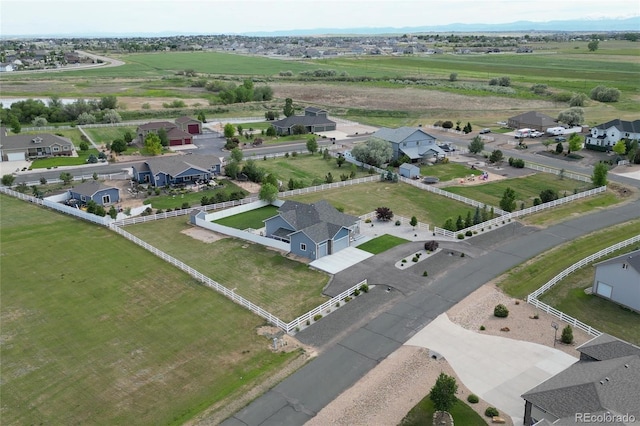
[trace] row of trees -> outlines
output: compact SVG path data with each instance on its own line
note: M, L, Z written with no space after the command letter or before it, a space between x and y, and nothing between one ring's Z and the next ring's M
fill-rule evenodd
M192 84L196 87L203 87L207 90L217 94L221 102L225 104L242 103L254 101L268 101L273 99L273 90L269 85L258 86L254 86L253 80L245 79L242 84L238 85L235 83L216 80L210 82L205 79L200 79Z

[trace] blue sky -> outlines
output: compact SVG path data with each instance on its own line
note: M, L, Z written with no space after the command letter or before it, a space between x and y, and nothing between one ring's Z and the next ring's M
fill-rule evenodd
M213 34L322 28L404 27L458 23L504 23L525 20L542 22L547 21L609 17L628 17L640 15L640 2L636 0L537 0L439 0L234 0L176 0L172 1L134 0L125 1L115 0L0 0L0 35L47 34L125 33L184 32L195 34Z

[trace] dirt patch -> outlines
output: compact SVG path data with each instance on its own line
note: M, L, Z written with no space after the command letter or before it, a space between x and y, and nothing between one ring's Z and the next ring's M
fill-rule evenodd
M259 193L261 188L260 184L253 182L248 181L244 182L236 181L232 181L238 186L243 189L247 191L251 194L257 194Z
M163 110L170 111L170 109L164 108L163 104L173 102L177 98L135 97L118 97L118 103L120 107L129 110L141 110L144 104L148 104L150 110ZM202 98L197 98L189 99L185 98L180 100L184 102L188 108L195 108L209 105L209 100Z
M211 243L228 237L222 234L217 233L200 227L190 227L180 232L186 235L197 240L201 241L205 243Z

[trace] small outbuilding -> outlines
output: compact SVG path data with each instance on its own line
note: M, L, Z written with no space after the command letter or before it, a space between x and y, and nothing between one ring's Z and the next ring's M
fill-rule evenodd
M593 294L612 301L640 313L640 250L635 250L630 253L624 254L595 264L595 276L592 288Z
M403 164L399 166L399 174L404 177L412 179L417 178L420 176L420 168L416 166L409 163L403 163Z
M109 186L96 181L89 181L76 186L73 188L69 189L69 193L70 199L76 200L83 205L87 203L92 199L96 204L104 206L119 202L119 189L116 187Z

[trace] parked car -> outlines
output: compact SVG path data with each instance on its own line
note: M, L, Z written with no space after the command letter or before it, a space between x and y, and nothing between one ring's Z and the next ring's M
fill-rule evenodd
M491 133L491 129L487 128L485 128L481 130L480 129L479 134L484 134Z
M557 142L566 142L566 138L561 136L558 136L557 138L556 136L554 140Z
M543 132L535 131L530 134L531 139L532 138L536 138L541 137L545 134Z

